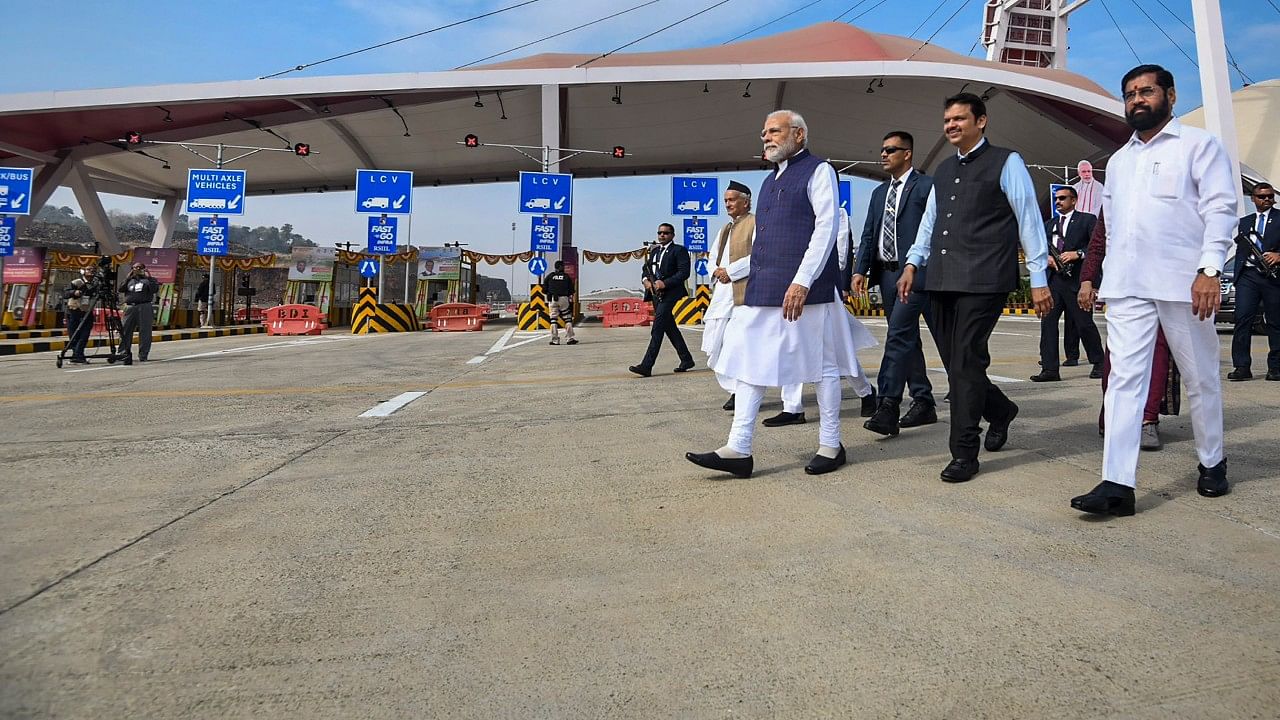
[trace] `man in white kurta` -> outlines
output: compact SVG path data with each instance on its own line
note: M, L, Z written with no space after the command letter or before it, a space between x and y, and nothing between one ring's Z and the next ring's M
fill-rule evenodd
M856 328L866 331L843 307L837 289L838 194L834 168L807 152L807 127L800 114L784 110L769 114L761 135L765 157L778 166L757 199L756 231L745 304L736 307L724 333L722 349L713 367L718 374L737 380L735 413L727 445L709 453L687 453L685 458L701 466L748 478L753 470L752 444L756 417L766 387L816 382L820 416L819 449L805 469L810 475L833 471L847 462L839 429L840 376L862 376L856 355ZM772 222L772 207L785 205L791 215ZM809 229L802 236L793 231L797 226ZM811 174L785 176L793 168L795 172Z
M720 231L710 251L715 267L711 274L714 281L710 304L704 315L704 329L701 349L707 354L707 367L714 367L721 350L724 331L737 303L736 296L742 295L750 267L750 244L754 237L754 217L751 213L751 193L748 187L733 180L724 194L724 206L731 219ZM717 381L731 396L724 406L725 410L733 410L736 380L717 374ZM731 245L734 239L738 240L736 251Z
M1198 494L1211 498L1229 493L1223 443L1223 416L1219 369L1220 350L1213 317L1220 303L1220 274L1233 240L1239 182L1232 174L1230 161L1219 139L1202 130L1183 125L1171 115L1176 96L1171 73L1155 65L1141 65L1127 73L1122 83L1126 118L1136 133L1110 158L1103 203L1108 243L1099 298L1105 300L1112 373L1104 399L1105 428L1102 482L1090 492L1072 499L1071 507L1089 513L1120 516L1133 515L1141 427L1157 330L1162 327L1186 388L1199 465Z

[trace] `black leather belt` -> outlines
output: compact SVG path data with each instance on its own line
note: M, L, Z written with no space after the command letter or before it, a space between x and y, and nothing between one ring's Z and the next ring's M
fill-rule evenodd
M882 259L881 263L883 270L890 272L896 272L900 266L898 261L883 261Z

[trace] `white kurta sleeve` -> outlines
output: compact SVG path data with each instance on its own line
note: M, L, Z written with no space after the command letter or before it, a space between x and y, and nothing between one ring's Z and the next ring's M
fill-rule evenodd
M811 287L813 281L822 270L831 254L837 240L839 204L835 171L829 164L824 163L816 168L807 185L808 198L815 214L814 229L807 248L793 282L807 288Z

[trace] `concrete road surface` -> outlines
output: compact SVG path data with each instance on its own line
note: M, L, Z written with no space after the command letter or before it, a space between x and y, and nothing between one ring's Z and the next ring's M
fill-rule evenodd
M1224 383L1231 495L1210 501L1195 494L1196 464L1188 415L1163 418L1164 450L1142 455L1137 517L1097 520L1071 511L1067 500L1098 482L1102 446L1095 427L1100 394L1086 367L1064 369L1063 383L1035 384L1038 324L1011 317L996 329L991 372L1022 409L1003 452L982 454L982 473L967 485L942 484L948 420L885 440L862 429L856 399L846 400L844 434L851 465L820 478L801 472L816 447L816 409L808 392L810 424L758 431L755 478L734 481L692 466L681 456L723 445L730 420L711 373L669 374L677 359L668 346L649 380L625 371L642 355L648 329L582 328L578 347L547 347L546 338L497 327L480 333L213 339L156 345L151 363L56 370L48 353L0 360L0 716L78 718L571 718L890 717L913 718L1268 718L1280 716L1280 382ZM862 355L870 373L880 365L877 348ZM941 399L946 375L932 372Z

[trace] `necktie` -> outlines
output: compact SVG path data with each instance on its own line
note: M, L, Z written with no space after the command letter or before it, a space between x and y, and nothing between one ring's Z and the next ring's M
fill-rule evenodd
M1264 236L1265 229L1268 213L1262 211L1258 216L1257 233L1258 237L1255 243L1261 251L1263 246L1262 244L1262 240Z
M898 192L898 186L902 184L900 180L894 180L891 185L883 214L881 256L884 261L895 261L897 256L896 237L896 211Z
M1064 250L1065 240L1064 216L1059 215L1056 232L1057 236L1057 249L1060 253Z

